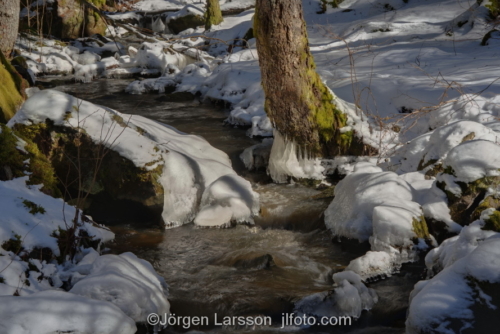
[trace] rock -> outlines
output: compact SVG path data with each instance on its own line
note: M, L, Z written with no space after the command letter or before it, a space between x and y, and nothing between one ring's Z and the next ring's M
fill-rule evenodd
M453 220L463 226L468 225L478 217L480 212L476 210L485 197L489 188L493 189L500 185L500 146L491 141L481 140L471 140L463 143L457 146L450 151L443 165L443 171L437 175L437 185L446 193L451 216Z
M447 248L452 250L452 253L444 252L442 258L446 261L441 261L444 268L441 272L429 280L418 282L410 297L410 304L406 326L406 333L410 334L447 333L491 333L493 328L500 325L500 319L498 315L498 307L500 307L500 239L498 233L494 233L485 239L471 238L473 231L462 232L459 238L448 239ZM468 250L464 244L460 247L454 247L454 243L464 239L470 240ZM426 257L426 265L432 264ZM478 230L474 233L483 233ZM455 261L447 261L451 259Z
M81 175L81 197L87 194L91 197L102 192L112 200L125 200L140 204L137 209L160 211L163 205L163 188L158 181L163 165L149 171L143 168L136 167L132 162L124 158L114 151L110 150L103 151L103 147L96 144L86 135L78 136L77 131L67 127L56 126L49 122L29 126L18 124L14 126L15 131L26 140L30 141L34 151L39 151L41 160L45 158L44 168L49 170L45 174L54 173L59 180L65 180L63 185L54 178L40 177L38 183L42 183L54 193L58 187L67 191L74 197L78 196L79 179ZM79 169L74 163L77 159L79 155ZM99 156L103 156L100 162L95 158ZM96 171L96 165L100 163L100 168Z
M273 257L269 254L264 255L253 258L244 258L236 260L233 266L237 268L246 269L252 269L256 270L267 269L275 265Z
M99 13L81 0L57 0L57 14L60 20L60 30L55 29L54 32L60 31L60 37L75 39L81 37L90 36L96 34L104 34L107 26ZM91 0L90 2L100 9L104 3L99 0Z

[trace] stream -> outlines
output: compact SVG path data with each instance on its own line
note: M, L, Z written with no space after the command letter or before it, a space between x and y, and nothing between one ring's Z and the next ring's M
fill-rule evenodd
M222 124L228 113L221 107L199 102L197 98L184 94L158 95L129 95L122 92L130 80L100 79L87 84L65 84L55 88L79 98L115 109L126 114L136 114L171 125L184 132L202 136L213 146L229 154L237 173L249 180L260 196L262 211L254 226L240 225L225 229L201 229L189 224L177 228L164 230L136 219L115 221L97 221L106 224L116 233L116 240L108 246L112 253L132 252L151 263L168 284L171 312L183 316L208 316L211 320L216 312L219 318L226 316L271 316L274 326L250 328L206 326L198 328L191 328L190 332L231 333L288 333L403 333L409 294L422 272L422 263L405 265L400 274L367 285L377 291L380 300L371 311L366 312L350 326L298 328L280 330L282 313L293 313L293 303L304 297L317 292L332 290L331 274L343 270L351 260L364 254L369 248L367 244L337 242L325 228L322 214L332 199L312 199L319 191L296 184L290 185L272 184L264 172L247 172L238 156L245 148L260 142L245 135L246 130ZM168 328L161 333L179 333L188 332L179 326Z

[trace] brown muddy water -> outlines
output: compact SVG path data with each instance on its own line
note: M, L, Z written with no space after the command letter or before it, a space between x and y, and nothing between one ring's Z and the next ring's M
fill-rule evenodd
M141 115L173 126L184 132L201 136L229 155L237 172L252 182L255 191L260 194L262 213L253 226L240 225L225 229L200 229L191 224L168 230L142 225L140 220L114 222L111 227L116 234L116 240L108 246L113 254L130 251L152 263L157 272L164 277L169 286L169 298L172 313L182 316L206 316L212 320L216 312L219 319L225 316L271 316L274 326L250 327L215 326L213 322L208 326L185 330L180 326L165 329L162 333L271 333L385 333L404 333L404 323L409 294L422 272L422 264L406 265L401 273L390 278L370 284L379 294L379 303L350 326L295 328L280 329L282 314L293 312L293 303L310 294L332 289L331 274L341 270L352 260L368 250L367 245L334 241L324 225L322 214L331 200L319 200L311 199L320 192L300 185L277 185L270 182L264 172L251 173L246 171L238 155L246 148L260 141L245 136L245 130L222 124L228 112L220 107L200 102L195 96L156 95L129 95L122 92L130 80L107 80L101 79L88 84L65 84L57 89L89 101L115 109L123 113ZM140 333L146 333L148 329L142 328Z

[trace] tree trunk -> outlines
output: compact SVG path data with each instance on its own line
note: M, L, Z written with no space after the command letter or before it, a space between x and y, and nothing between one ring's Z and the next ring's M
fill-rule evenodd
M205 28L206 30L210 29L213 25L217 25L221 23L223 20L222 14L220 8L219 0L207 0L205 18Z
M302 0L257 0L254 21L254 33L256 37L262 78L262 83L266 98L265 103L265 110L275 128L285 140L294 142L302 154L309 157L330 156L346 153L351 144L353 137L353 131L342 132L338 130L346 125L347 117L335 104L334 97L316 72L314 60L310 52L306 28L302 10Z
M0 0L0 49L8 58L14 45L18 32L19 20L20 4L20 0Z

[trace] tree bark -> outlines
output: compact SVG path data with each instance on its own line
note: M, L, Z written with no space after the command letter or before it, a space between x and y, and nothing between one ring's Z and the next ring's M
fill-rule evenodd
M262 85L266 96L265 109L276 130L288 140L293 141L305 152L310 156L332 156L346 153L351 144L353 136L352 131L340 133L339 129L345 126L347 121L347 116L338 109L334 101L334 97L315 71L316 66L308 45L308 37L302 9L302 0L257 0L254 21L254 33L256 37L262 78Z
M20 0L0 0L0 49L8 58L17 37L19 24Z
M217 25L221 23L223 19L220 7L219 0L207 0L206 6L205 19L205 28L206 30L210 29L213 25Z

